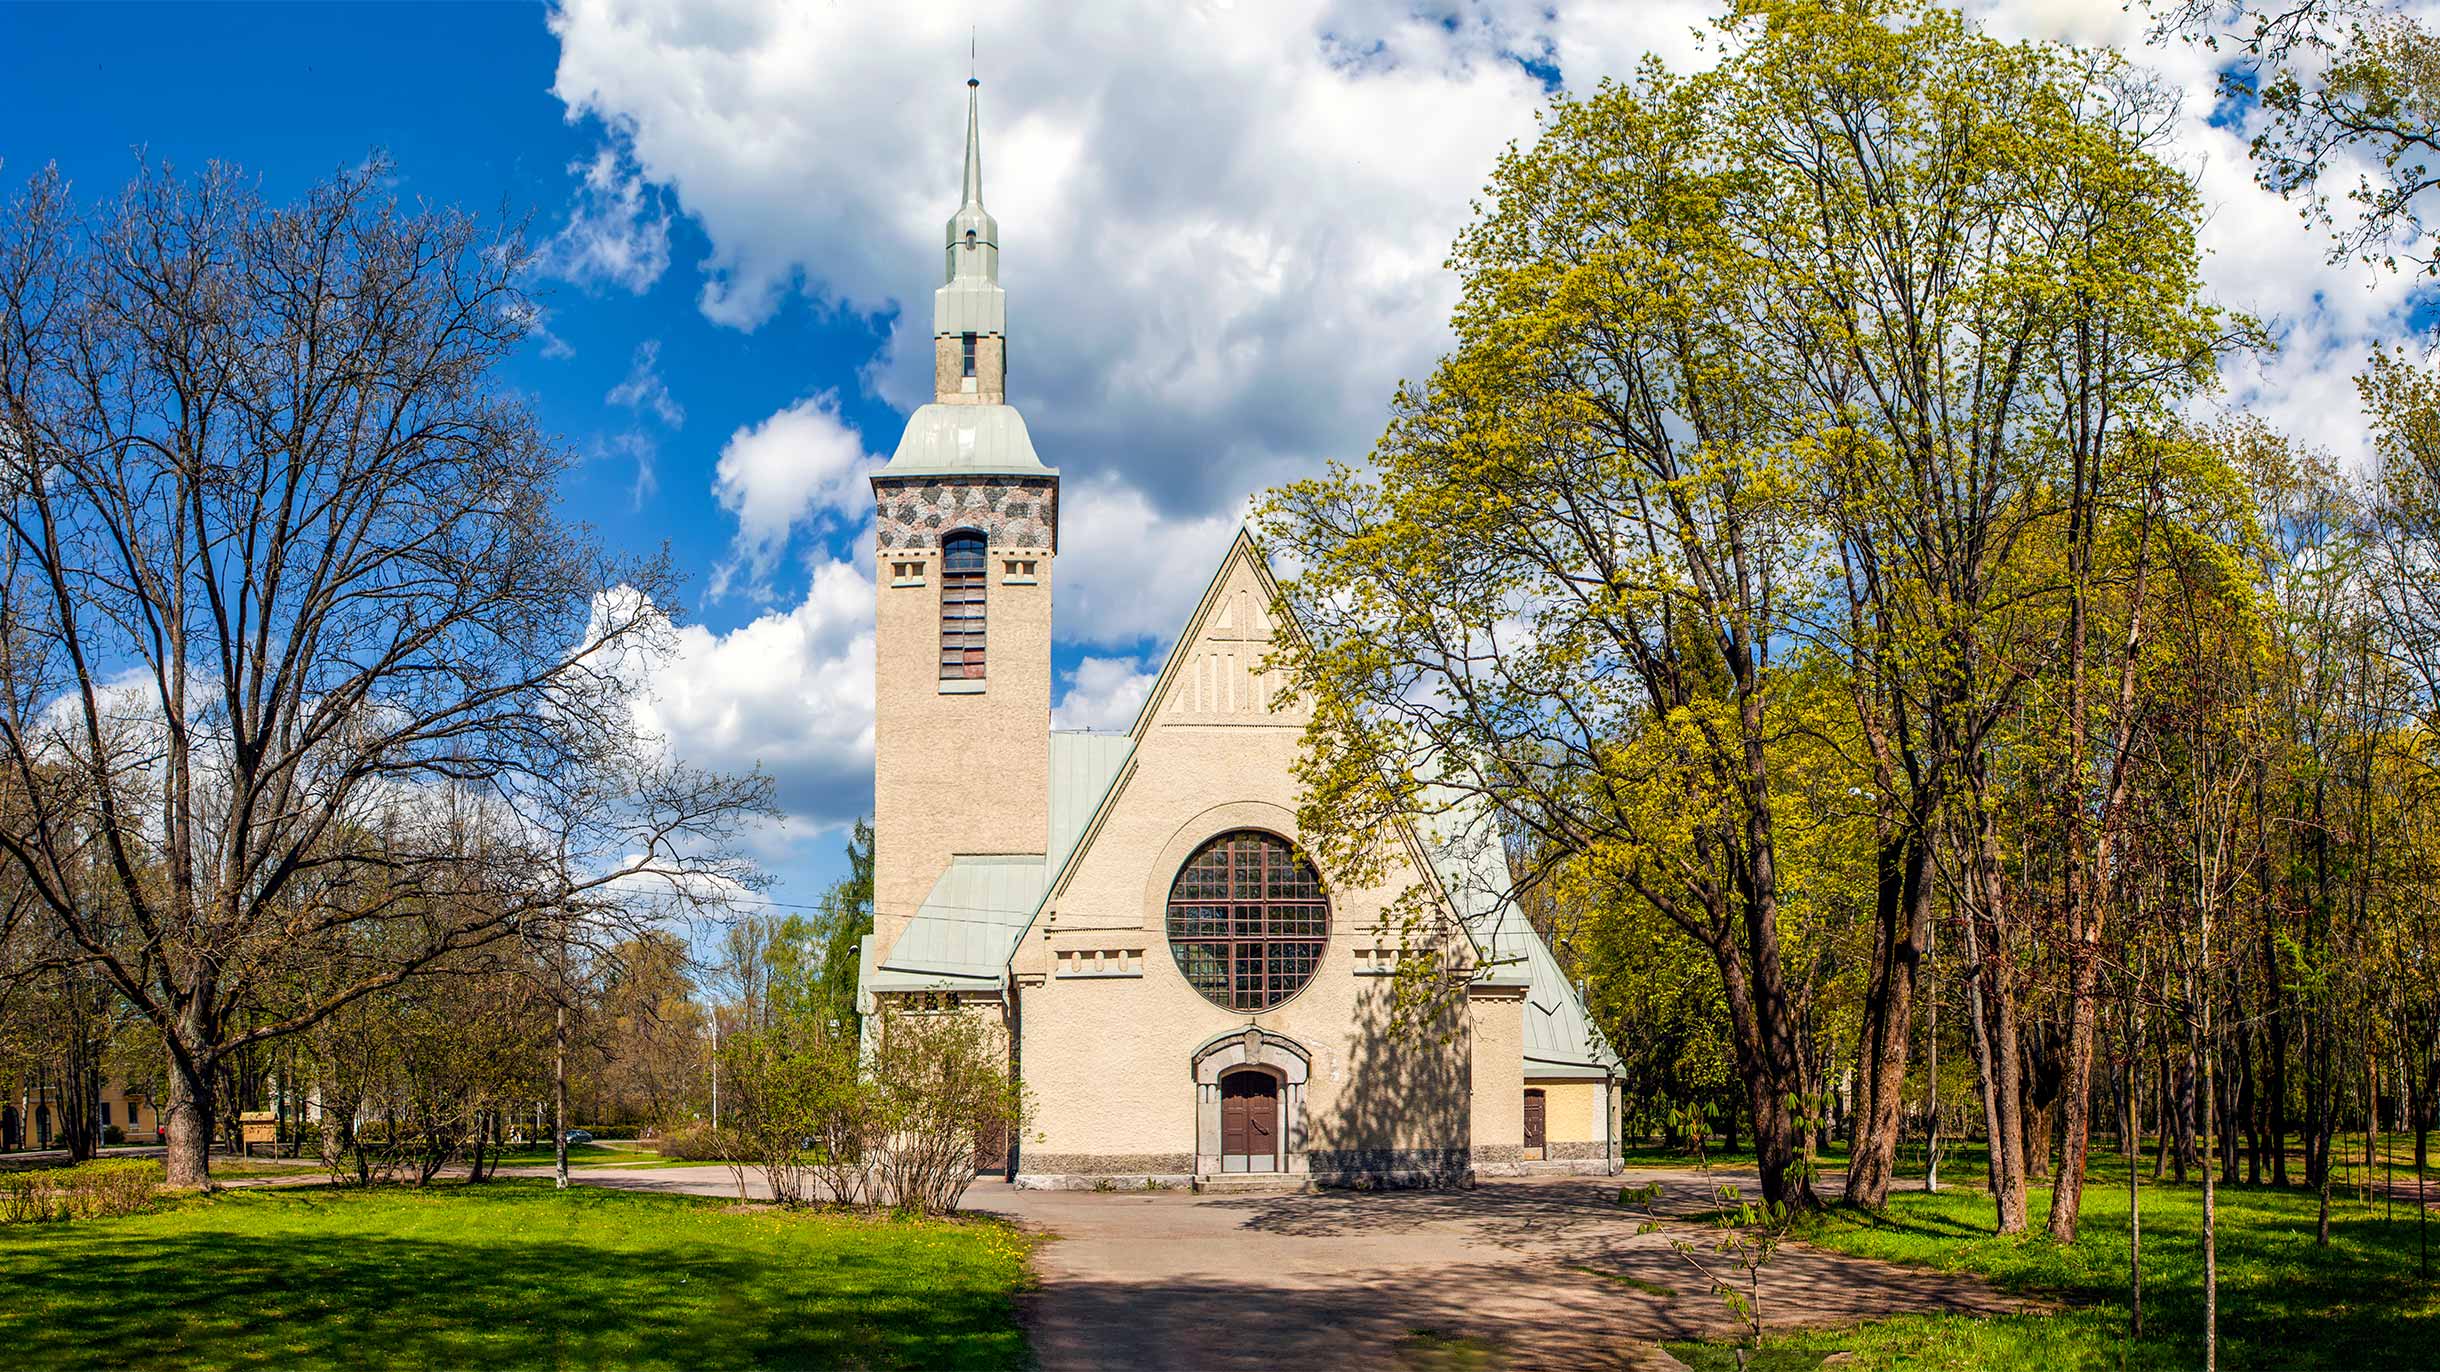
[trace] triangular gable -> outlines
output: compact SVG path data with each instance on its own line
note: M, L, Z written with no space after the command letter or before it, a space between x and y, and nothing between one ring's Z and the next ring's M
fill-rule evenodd
M1220 694L1216 685L1195 680L1199 650L1212 639L1243 645L1242 656L1248 668L1271 652L1275 634L1271 608L1280 601L1277 583L1250 531L1241 525L1213 572L1196 607L1172 645L1128 732L1140 744L1163 707L1181 699L1182 687L1194 694ZM1250 596L1231 591L1229 572L1241 561L1252 571L1258 594ZM1293 633L1298 628L1290 615L1286 624Z
M1129 730L1130 752L1142 745L1163 706L1180 689L1211 629L1222 630L1231 642L1270 644L1280 627L1301 637L1301 627L1290 612L1274 618L1273 607L1283 605L1276 579L1249 529L1241 525L1213 572L1196 607L1173 642ZM1496 934L1486 945L1468 911L1449 887L1411 815L1399 821L1409 863L1467 939L1479 964L1504 968L1484 980L1493 985L1523 985L1527 980L1521 958L1503 959ZM1130 759L1109 786L1066 855L1047 872L1040 900L1010 948L1011 953L1033 934L1043 909L1061 894L1121 798L1135 769ZM1259 604L1230 593L1230 571L1241 559L1251 571L1259 591Z
M1241 525L1227 550L1217 564L1194 610L1171 647L1126 735L1129 755L1140 746L1151 725L1157 703L1175 686L1205 627L1223 600L1230 567L1243 555L1268 599L1277 601L1277 585L1249 532ZM1134 771L1131 756L1126 759L1076 833L1073 843L1047 873L1042 895L1023 933L1030 936L1043 908L1059 894L1092 845L1108 815L1116 805Z

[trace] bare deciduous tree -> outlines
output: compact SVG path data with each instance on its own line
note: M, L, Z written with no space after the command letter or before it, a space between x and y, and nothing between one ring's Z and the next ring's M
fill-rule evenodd
M723 839L764 801L761 779L706 776L672 762L634 724L638 667L663 644L673 587L665 560L615 560L553 511L556 480L571 460L493 373L537 316L518 284L527 257L518 240L459 213L399 206L378 157L278 206L220 165L189 179L146 165L115 199L81 210L54 171L35 178L0 220L0 775L17 796L0 823L0 861L168 1044L169 1182L205 1185L214 1070L229 1054L298 1030L453 955L558 921L698 895L745 876Z

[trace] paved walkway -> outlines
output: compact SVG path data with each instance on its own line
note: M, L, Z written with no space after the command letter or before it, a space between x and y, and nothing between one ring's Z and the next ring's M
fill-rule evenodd
M1036 1351L1045 1369L1470 1366L1604 1368L1651 1366L1654 1340L1734 1333L1727 1310L1659 1234L1637 1235L1638 1217L1612 1203L1620 1184L1664 1183L1663 1213L1690 1214L1708 1207L1713 1186L1736 1175L1658 1169L1617 1178L1562 1177L1489 1181L1472 1191L1193 1194L1020 1191L994 1181L975 1184L964 1208L999 1214L1053 1236L1036 1259L1043 1281L1028 1303ZM1996 1314L2019 1306L1974 1279L1924 1273L1790 1244L1764 1271L1761 1305L1771 1326L1838 1324L1890 1313L1947 1309ZM736 1184L725 1168L586 1168L571 1172L578 1184L735 1197Z

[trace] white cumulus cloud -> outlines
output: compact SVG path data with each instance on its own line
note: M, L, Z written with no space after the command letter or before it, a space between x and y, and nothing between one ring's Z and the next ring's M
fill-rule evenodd
M639 712L639 723L690 764L733 771L759 766L773 776L780 808L794 822L818 828L848 821L868 809L873 745L873 698L875 678L874 583L855 563L827 559L814 568L803 600L793 608L771 611L723 634L695 624L678 628L670 655L653 665Z
M841 416L836 392L824 392L798 401L758 423L736 429L722 450L715 470L714 489L718 500L738 521L731 560L716 571L711 590L716 599L742 574L759 597L767 594L766 579L785 553L792 530L831 519L858 525L869 512L869 490L865 479L875 465L856 429Z
M567 224L538 250L538 265L551 274L587 287L608 284L639 295L657 281L669 263L669 218L652 183L629 163L619 146L611 143L600 148L590 161L571 164L567 170L580 180Z
M1246 512L1243 502L1224 512L1198 516L1163 514L1141 490L1113 477L1069 486L1061 492L1059 550L1056 566L1055 634L1068 642L1126 644L1147 636L1165 642L1180 631L1209 582Z
M1125 731L1132 724L1157 675L1133 657L1086 657L1063 676L1067 686L1052 714L1052 728L1067 730Z

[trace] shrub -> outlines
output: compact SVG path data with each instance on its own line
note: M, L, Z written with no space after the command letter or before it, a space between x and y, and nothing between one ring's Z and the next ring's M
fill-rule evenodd
M0 1225L112 1217L136 1213L148 1205L163 1177L162 1163L144 1160L116 1160L66 1167L0 1175Z
M125 1132L121 1126L114 1123L104 1125L102 1131L103 1143L107 1146L111 1146L123 1144L125 1140Z
M668 1128L661 1133L656 1146L661 1155L668 1158L692 1161L727 1161L734 1145L724 1137L725 1131L713 1129L710 1125L698 1121Z
M1009 1078L1005 1042L996 1023L974 1013L887 1012L875 1025L870 1059L860 1056L858 1040L796 1019L732 1036L719 1049L727 1093L722 1130L702 1130L699 1142L664 1141L662 1152L676 1157L680 1146L707 1148L736 1173L742 1197L747 1170L759 1171L781 1205L803 1205L821 1194L840 1204L930 1213L952 1211L973 1178L979 1139L1007 1137L1024 1123L1023 1090Z
M880 1025L871 1079L881 1091L880 1115L887 1145L880 1150L880 1173L891 1203L901 1210L940 1213L952 1211L973 1180L979 1139L1005 1139L1021 1129L1029 1112L1022 1087L1010 1078L1005 1045L997 1025L971 1013L913 1013L887 1012Z

